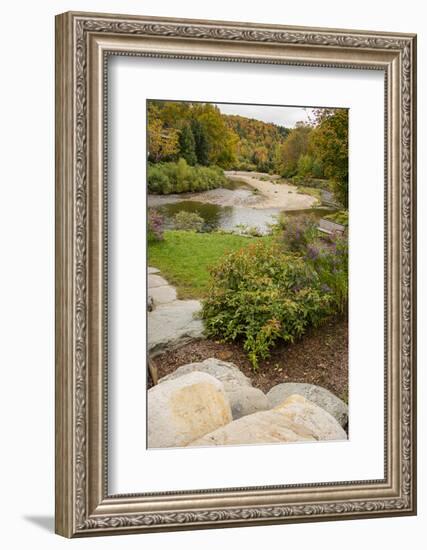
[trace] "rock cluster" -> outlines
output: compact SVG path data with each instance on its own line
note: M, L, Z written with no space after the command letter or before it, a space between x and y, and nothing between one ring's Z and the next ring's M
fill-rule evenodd
M202 304L197 300L181 300L177 299L176 289L161 276L158 269L153 267L148 267L147 296L148 324L147 328L148 336L148 350L151 357L182 346L193 340L203 338L204 325L199 316Z
M260 389L252 387L251 381L232 363L211 358L204 361L183 365L171 374L160 379L158 384L148 391L148 448L197 446L256 444L347 439L347 435L342 426L347 425L348 415L346 404L323 388L307 384L280 384L271 389L266 396Z
M310 384L302 383L282 383L273 387L267 394L269 408L275 407L284 401L290 396L294 394L300 395L322 408L332 415L339 423L344 428L348 422L348 407L344 402L328 390L322 387Z

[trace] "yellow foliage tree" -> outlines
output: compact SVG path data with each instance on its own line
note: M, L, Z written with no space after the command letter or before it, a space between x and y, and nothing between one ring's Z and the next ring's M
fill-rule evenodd
M167 128L162 121L155 106L150 106L148 116L148 158L154 162L158 162L164 159L172 157L178 153L179 149L179 130L172 128Z

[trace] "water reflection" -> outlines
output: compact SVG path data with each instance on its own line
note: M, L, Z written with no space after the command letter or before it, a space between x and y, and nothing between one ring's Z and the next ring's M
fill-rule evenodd
M240 226L255 227L262 233L268 233L270 229L270 225L275 223L279 214L282 210L279 208L272 208L260 209L238 206L223 206L195 201L189 200L165 204L155 207L164 217L166 229L172 229L174 225L173 218L179 211L195 212L204 219L204 225L202 229L205 232L220 229L228 231ZM285 215L293 217L309 213L319 219L334 210L322 208L313 208L307 210L287 211Z

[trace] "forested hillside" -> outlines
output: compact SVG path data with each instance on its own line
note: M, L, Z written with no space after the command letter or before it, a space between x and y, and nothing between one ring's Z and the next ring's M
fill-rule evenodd
M275 171L280 162L281 156L281 150L286 138L290 132L290 129L277 125L237 115L223 115L227 126L238 138L235 154L236 159L235 168L239 170L254 170L264 172Z
M333 191L338 201L346 207L348 202L348 111L344 109L316 109L310 123L299 122L294 129L238 115L224 115L216 105L208 103L176 102L151 100L148 104L148 184L151 192L164 193L205 190L222 184L222 179L217 173L202 168L267 172L298 182L326 178L331 181Z

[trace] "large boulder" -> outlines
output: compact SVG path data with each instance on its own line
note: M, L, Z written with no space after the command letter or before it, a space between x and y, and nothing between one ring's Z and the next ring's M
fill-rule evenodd
M228 398L232 412L233 420L261 411L269 409L268 399L264 393L259 389L247 386L241 386L235 389L226 390L226 394Z
M148 405L147 409L148 427L148 448L181 447L188 445L192 441L225 425L232 420L231 410L222 383L208 373L194 372L173 380L156 385L148 391Z
M272 410L259 412L243 417L193 441L189 446L208 446L254 444L280 443L304 441L335 440L343 440L347 438L346 433L334 418L327 412L299 395L294 395Z
M154 310L149 313L147 330L148 334L148 351L152 357L161 353L178 348L194 340L203 338L204 327L202 321L199 317L199 313L201 309L201 303L197 300L177 300L169 303L158 305Z
M203 361L191 363L181 366L172 373L160 379L159 383L177 378L185 374L192 372L204 372L209 374L222 382L226 391L233 391L243 386L251 387L252 385L250 379L243 374L233 363L227 362L214 358L209 358Z
M250 379L243 374L233 363L226 362L215 358L210 358L203 361L191 363L181 366L172 373L160 379L159 383L166 381L175 379L192 372L204 372L209 374L221 381L230 403L233 419L237 419L243 416L267 409L269 408L268 401L264 393L260 390L252 387Z
M328 390L322 387L310 384L300 383L282 383L273 387L267 394L270 408L273 408L284 401L290 396L295 394L300 395L324 409L330 414L339 422L341 426L345 427L348 422L348 406L340 399Z

